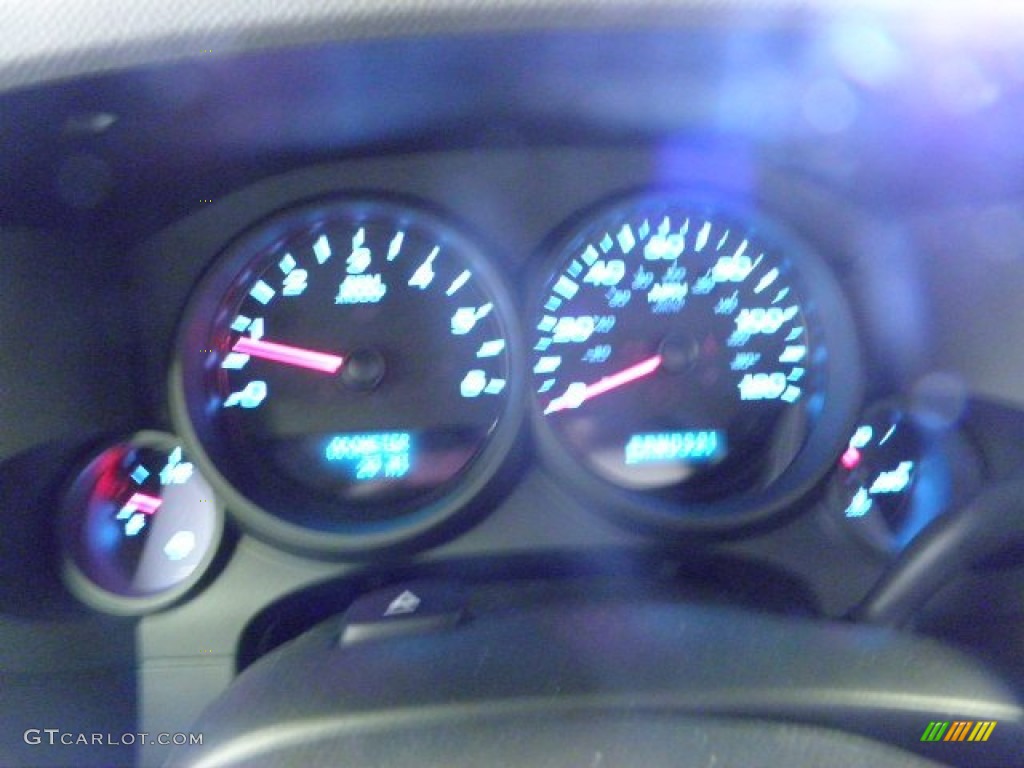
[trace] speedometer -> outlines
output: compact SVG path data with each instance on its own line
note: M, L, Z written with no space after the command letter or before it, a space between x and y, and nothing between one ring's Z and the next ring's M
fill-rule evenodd
M404 203L342 197L285 212L255 227L228 249L201 284L185 318L172 385L181 429L213 481L218 482L229 506L254 533L303 551L359 553L422 537L474 501L487 486L517 433L515 413L521 390L516 329L501 282L476 243L441 217Z
M828 269L803 243L780 227L751 212L687 195L638 196L604 209L572 228L556 247L555 261L532 324L532 375L538 431L548 460L583 493L657 525L734 529L777 510L822 477L854 414L859 397L859 370L849 311Z

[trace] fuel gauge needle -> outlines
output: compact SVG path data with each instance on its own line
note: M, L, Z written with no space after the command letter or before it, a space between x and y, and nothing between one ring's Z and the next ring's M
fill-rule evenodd
M264 360L326 373L337 373L344 361L343 357L297 347L245 336L239 336L232 348L233 352L250 355Z
M552 400L544 411L544 415L567 409L577 408L585 402L596 397L653 374L661 365L663 359L661 355L656 355L616 373L605 377L594 383L586 386L575 384L569 386L564 394Z

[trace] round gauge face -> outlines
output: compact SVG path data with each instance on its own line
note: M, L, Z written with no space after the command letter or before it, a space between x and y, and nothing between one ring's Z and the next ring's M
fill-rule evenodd
M895 528L903 524L923 449L923 442L916 427L901 410L893 406L881 406L871 410L856 429L840 459L840 465L845 472L844 483L849 495L849 502L844 509L844 516L851 519L862 518L872 511L882 516L888 525Z
M869 543L884 551L897 551L907 544L933 515L924 507L936 505L937 498L944 494L936 478L932 478L927 494L918 493L921 470L927 463L927 441L924 433L903 408L895 404L881 403L867 410L849 440L839 462L837 501L847 525ZM936 459L932 459L933 476L945 474L934 471Z
M853 350L845 306L827 270L795 239L757 216L676 195L632 199L598 213L573 230L557 250L556 262L533 323L532 385L542 433L578 468L588 473L582 483L593 490L595 477L625 495L624 505L646 507L677 521L684 512L706 516L755 512L772 507L766 490L801 486L827 470L828 454L822 454L814 472L807 460L781 484L813 437L833 445L842 439L840 423L850 421L858 390L855 366L836 358L831 347L837 339ZM837 394L835 374L847 373L849 392ZM555 458L570 475L580 477L566 461ZM741 497L750 500L746 508L733 502ZM826 404L834 410L825 420Z
M101 609L119 613L140 613L170 603L197 582L213 557L223 528L223 508L206 479L198 472L175 437L161 433L140 433L131 439L105 449L80 472L65 497L62 524L62 538L69 586L83 599Z
M317 538L314 548L344 546L345 537L363 535L358 546L371 547L370 535L401 536L416 527L386 525L416 515L436 521L464 503L483 485L509 447L517 425L507 416L517 397L514 324L509 321L507 297L478 247L440 218L414 208L372 200L335 200L288 212L257 228L233 247L203 284L186 320L181 349L180 385L189 424L202 449L252 520L266 528L276 522L337 536Z

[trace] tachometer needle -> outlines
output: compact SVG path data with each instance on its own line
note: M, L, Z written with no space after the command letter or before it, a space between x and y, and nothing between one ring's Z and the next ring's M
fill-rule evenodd
M249 337L245 336L240 336L232 347L232 351L283 364L328 373L336 373L342 365L344 361L343 357Z
M155 513L162 504L162 499L140 493L134 493L125 506L129 506L147 515L151 515Z
M612 375L604 377L595 383L586 386L570 385L563 395L552 400L544 411L545 415L567 409L576 408L588 400L650 375L658 369L662 362L662 355L655 355L643 361Z

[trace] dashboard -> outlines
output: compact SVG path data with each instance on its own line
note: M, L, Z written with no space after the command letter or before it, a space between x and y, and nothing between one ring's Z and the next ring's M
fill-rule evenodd
M641 607L651 600L735 609L737 615L702 614L698 656L749 625L751 638L772 638L776 619L899 629L951 645L994 675L988 696L955 698L953 687L900 712L908 721L999 720L987 752L942 752L918 733L894 733L883 715L851 730L942 764L1008 766L1020 742L1024 615L1018 494L1024 439L1024 358L1015 352L1024 329L1019 125L1023 72L1014 32L982 41L882 17L720 14L658 22L558 24L298 41L270 48L248 44L15 86L0 96L0 245L6 280L0 312L0 512L5 522L0 644L11 682L1 694L5 765L158 765L189 757L174 744L118 743L47 751L21 734L50 727L76 733L194 733L229 739L230 698L290 652L313 653L326 621L354 655L442 632L478 632L490 614L556 606L583 637L593 617L573 614L594 600ZM837 659L874 643L834 646L815 636L805 646ZM391 660L412 681L411 661L431 646L411 644ZM787 722L822 724L812 708L787 710ZM386 706L411 706L423 692L402 688ZM209 764L246 764L252 753L228 751ZM337 681L347 695L384 682Z

